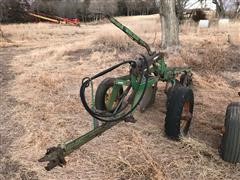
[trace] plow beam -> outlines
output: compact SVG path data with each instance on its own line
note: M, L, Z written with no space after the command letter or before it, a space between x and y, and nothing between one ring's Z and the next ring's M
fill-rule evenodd
M96 137L99 136L107 130L118 124L118 123L122 121L115 121L117 122L113 122L105 123L82 136L79 137L75 139L59 145L56 147L52 147L48 149L47 148L47 152L44 157L38 160L40 162L48 162L47 166L45 168L48 172L57 166L63 167L66 163L65 157L70 154L74 151L78 149L83 145L90 141Z

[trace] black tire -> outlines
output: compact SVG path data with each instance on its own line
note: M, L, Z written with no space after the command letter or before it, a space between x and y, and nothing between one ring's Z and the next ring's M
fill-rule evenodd
M114 86L114 83L116 79L114 78L107 78L103 80L99 85L96 92L95 99L95 107L97 110L113 112L114 110L113 108L111 111L107 110L105 99L106 94L108 90ZM119 95L121 95L123 92L123 88L121 87L119 91Z
M174 139L179 140L181 136L185 136L188 133L192 119L194 104L194 97L192 89L185 87L175 87L171 92L168 97L167 104L167 111L165 121L165 132L168 137ZM188 120L183 120L183 114L186 115L185 119L186 118ZM184 125L183 127L180 125Z
M167 89L165 93L166 93L167 97L169 98L172 93L173 90L178 88L181 87L182 87L182 85L179 80L175 79L175 85Z
M193 83L192 81L192 77L188 74L186 72L180 76L180 84L185 87L192 87Z
M179 88L183 87L179 80L175 79L175 85L169 88L166 92L167 99L165 103L166 105L166 109L168 106L168 102L171 97L173 91L177 89L178 88Z
M222 159L225 161L232 163L239 163L240 161L240 103L231 103L227 108L225 119L225 131L223 135L221 147L220 151Z

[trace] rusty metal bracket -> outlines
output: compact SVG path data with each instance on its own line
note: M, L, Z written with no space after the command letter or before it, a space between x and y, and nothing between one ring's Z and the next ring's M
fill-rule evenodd
M44 168L48 171L49 171L58 166L63 167L65 164L66 166L66 161L64 157L64 149L63 149L60 147L54 147L47 149L47 152L44 157L38 160L40 162L48 162L47 166Z

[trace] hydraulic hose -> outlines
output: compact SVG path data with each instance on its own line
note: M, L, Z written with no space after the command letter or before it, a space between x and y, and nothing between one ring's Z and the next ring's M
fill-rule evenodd
M94 112L88 105L85 95L85 89L90 86L89 85L91 81L112 71L125 64L131 64L131 65L136 67L136 62L134 61L126 61L118 64L99 73L90 78L88 77L83 79L82 85L80 89L80 97L83 105L87 112L93 117L100 121L107 122L113 122L118 121L125 118L131 114L137 107L141 101L144 95L147 88L148 76L149 72L149 68L147 60L143 55L144 66L142 68L141 74L141 78L140 83L143 82L145 72L144 71L146 66L147 73L145 74L147 74L145 78L145 84L143 92L137 103L136 103L134 107L133 107L126 113L117 117L116 116L120 114L122 111L119 112L113 115L104 115Z

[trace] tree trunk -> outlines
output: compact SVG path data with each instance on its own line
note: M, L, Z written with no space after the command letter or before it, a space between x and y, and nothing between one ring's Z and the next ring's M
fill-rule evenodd
M176 15L175 4L176 6L176 1L174 0L161 0L160 3L160 9L161 27L162 36L161 41L161 47L164 48L175 47L179 45L179 23Z
M222 0L213 0L213 3L216 4L216 12L218 16L218 17L223 18L224 18L226 14L225 15L225 10L224 5Z
M224 6L222 0L219 0L219 8L220 10L219 15L221 18L225 18L225 11Z
M239 18L238 17L240 14L240 1L235 3L237 4L235 5L236 7L235 14L235 18Z

